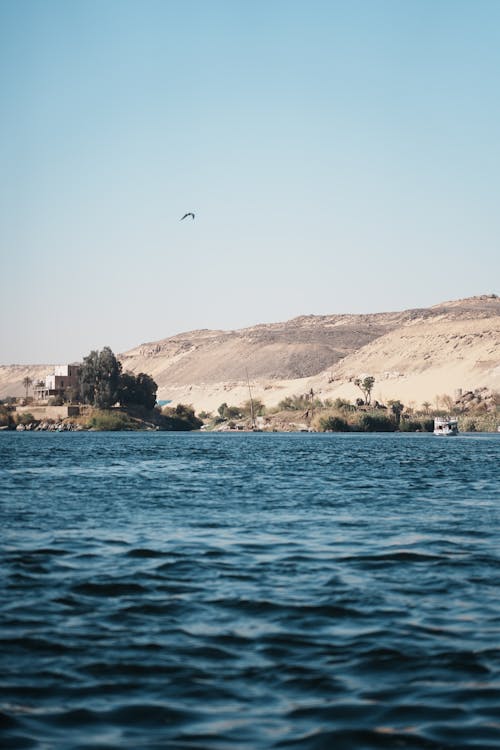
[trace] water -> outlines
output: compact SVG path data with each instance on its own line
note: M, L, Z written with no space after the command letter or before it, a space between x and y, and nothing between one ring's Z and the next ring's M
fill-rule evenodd
M431 435L321 435L120 433L0 433L0 497L2 594L0 602L0 739L5 748L169 748L211 750L412 748L500 748L500 435L436 438Z

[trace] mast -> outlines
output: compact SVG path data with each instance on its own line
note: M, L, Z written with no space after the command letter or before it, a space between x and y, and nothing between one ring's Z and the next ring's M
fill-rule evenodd
M250 400L251 418L252 428L256 428L254 412L254 407L252 395L250 385L248 373L248 369L246 368L245 367L247 382L249 392Z

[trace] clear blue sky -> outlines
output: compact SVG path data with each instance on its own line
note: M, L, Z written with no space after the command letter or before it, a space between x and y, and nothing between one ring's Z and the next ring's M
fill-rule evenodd
M301 0L160 0L0 0L0 363L67 362L108 344L115 352L194 328L234 328L311 313L362 312L403 309L481 293L500 292L500 3L495 0ZM196 221L178 221L185 211L195 211Z

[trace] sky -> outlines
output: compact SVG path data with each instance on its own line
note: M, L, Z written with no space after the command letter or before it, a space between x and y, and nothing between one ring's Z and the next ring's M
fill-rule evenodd
M203 328L232 329L309 314L357 313L401 310L479 294L500 293L500 3L495 0L184 0L0 0L0 363L64 363L82 359L90 350L110 346L116 353L184 331ZM188 210L197 216L179 221Z

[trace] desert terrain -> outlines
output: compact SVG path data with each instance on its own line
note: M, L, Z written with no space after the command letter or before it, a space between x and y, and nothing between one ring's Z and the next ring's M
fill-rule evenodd
M352 401L361 395L354 383L355 378L371 375L376 379L371 398L384 402L392 398L417 407L426 401L433 404L444 394L454 395L458 390L472 390L485 387L492 390L500 390L500 299L492 294L441 303L431 307L388 313L303 316L285 322L264 324L233 331L198 330L143 344L118 355L124 370L149 373L158 384L158 399L191 404L198 411L213 411L223 402L236 406L248 400L250 383L253 398L261 399L266 406L276 406L284 397L313 391L321 399L342 397ZM35 380L50 372L52 365L0 365L0 397L24 394L22 380L27 375Z

